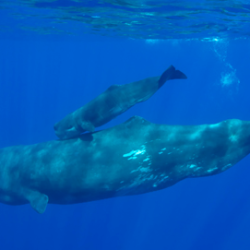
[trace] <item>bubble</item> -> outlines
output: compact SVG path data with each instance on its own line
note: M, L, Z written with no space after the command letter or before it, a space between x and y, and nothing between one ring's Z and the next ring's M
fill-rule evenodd
M213 50L218 58L222 63L224 68L222 72L221 73L220 83L222 87L235 87L237 91L240 81L236 74L236 70L227 60L228 43L229 45L228 39L214 38L210 41L213 42Z
M222 72L221 75L221 79L220 81L222 86L224 87L228 87L232 85L232 84L237 85L241 82L240 81L237 76L236 74L236 70L235 69L230 72Z

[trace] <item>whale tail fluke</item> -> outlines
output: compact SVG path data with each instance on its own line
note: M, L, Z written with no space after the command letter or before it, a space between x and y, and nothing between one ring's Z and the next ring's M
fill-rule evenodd
M175 69L175 67L171 65L167 70L163 73L158 81L159 85L159 88L162 87L167 80L178 79L187 79L187 76L183 73L180 71Z

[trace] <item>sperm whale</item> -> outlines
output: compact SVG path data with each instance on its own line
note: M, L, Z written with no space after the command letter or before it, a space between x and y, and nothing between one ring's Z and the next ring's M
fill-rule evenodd
M86 202L120 196L141 194L166 188L186 178L208 176L220 173L228 169L250 153L250 121L244 121L233 119L210 125L186 126L171 126L151 123L140 117L135 116L124 123L108 129L92 133L87 133L75 138L67 140L56 140L32 145L8 147L0 150L0 202L11 205L18 205L30 203L34 210L40 213L44 212L48 203L61 204L69 204Z
M82 107L71 113L54 125L54 129L57 136L61 139L68 139L77 136L86 131L94 132L96 127L103 125L123 113L136 104L148 100L157 90L163 86L166 81L174 79L187 79L186 75L172 66L171 66L160 76L147 78L143 80L123 85L113 85L110 87L103 93Z

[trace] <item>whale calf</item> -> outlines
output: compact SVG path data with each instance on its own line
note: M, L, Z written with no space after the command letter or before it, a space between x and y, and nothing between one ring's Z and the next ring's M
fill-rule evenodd
M105 124L124 112L136 104L145 101L151 97L158 89L162 87L167 80L178 79L187 79L186 75L172 66L171 66L159 77L152 77L139 81L123 85L113 85L110 87L103 93L82 107L70 114L54 125L54 129L57 136L61 139L68 139L77 136L86 131L94 132L95 128Z
M29 203L38 213L44 213L47 203L62 204L69 204L85 202L120 196L141 194L166 188L185 178L207 176L220 173L231 167L250 153L250 121L228 120L212 125L186 126L174 126L153 124L140 117L134 116L124 123L111 128L97 132L84 134L76 138L65 140L57 140L33 145L8 147L0 150L0 202L12 205L19 205Z

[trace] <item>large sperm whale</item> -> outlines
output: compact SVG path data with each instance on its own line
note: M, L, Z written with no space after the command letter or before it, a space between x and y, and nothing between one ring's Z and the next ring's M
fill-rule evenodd
M113 85L110 87L103 93L82 107L70 114L54 125L54 129L57 136L61 139L68 139L77 136L86 131L94 132L95 128L100 126L112 120L112 119L126 111L137 103L145 101L151 97L157 90L163 86L166 81L174 79L187 79L186 75L172 66L171 66L160 76L147 78L143 80L123 85Z
M166 188L185 178L207 176L220 173L231 167L250 153L250 121L228 120L212 125L186 126L173 126L153 124L140 117L133 117L123 124L98 132L84 134L76 138L67 140L51 141L34 145L9 147L0 150L0 202L12 205L19 205L29 203L38 213L44 213L47 203L68 204L85 202L120 196L141 194Z

